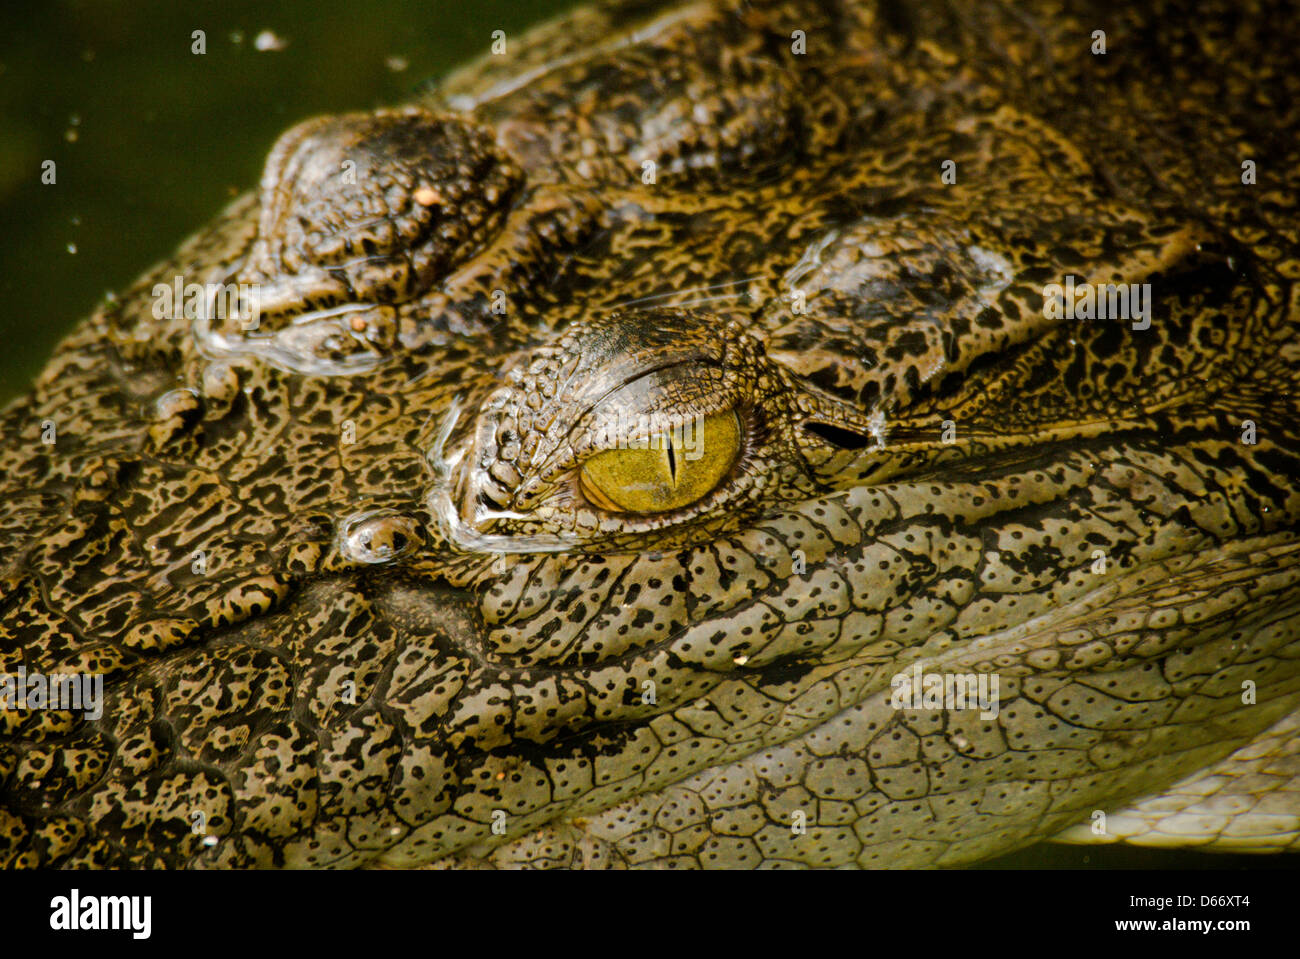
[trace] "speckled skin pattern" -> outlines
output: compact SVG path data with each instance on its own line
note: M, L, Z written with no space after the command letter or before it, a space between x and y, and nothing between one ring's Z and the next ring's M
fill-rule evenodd
M1255 746L1250 771L1279 748L1268 831L1250 824L1264 775L1242 776L1236 810L1194 837L1212 848L1280 849L1294 843L1300 803L1288 718L1300 708L1300 219L1300 85L1294 15L1264 4L1100 5L722 1L670 6L634 2L584 8L459 71L412 105L303 123L275 144L261 186L69 334L28 394L0 414L0 669L105 675L103 718L46 709L0 711L0 862L7 866L943 866L967 864L1091 824ZM742 450L715 490L669 514L612 513L585 500L574 475L603 442L601 423L644 414L661 426L731 408L741 422ZM892 708L890 677L919 663L927 671L998 675L1001 710ZM1078 282L1151 284L1151 322L1049 318L1044 285ZM156 286L184 282L247 284L261 295L260 324L156 310Z

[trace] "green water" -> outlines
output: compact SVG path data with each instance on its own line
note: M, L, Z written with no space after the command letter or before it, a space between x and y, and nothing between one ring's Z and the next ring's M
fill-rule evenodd
M402 100L426 80L487 49L495 28L512 34L571 5L571 0L472 0L472 17L461 0L284 0L275 4L248 0L60 0L19 4L9 0L0 34L0 371L0 405L23 391L58 339L109 291L122 288L212 216L235 195L256 184L266 152L282 130L308 115L373 107ZM279 51L257 51L254 40L266 29L288 44ZM195 30L205 31L206 54L191 53ZM56 183L42 184L42 164L54 160Z
M58 339L107 292L124 286L257 180L264 156L279 133L300 119L318 113L362 109L403 100L422 82L485 50L495 28L512 34L571 5L570 0L472 0L472 16L462 0L282 0L273 4L241 0L60 0L8 8L0 35L0 325L0 405L23 391ZM1214 856L1112 847L1088 848L1043 844L989 863L990 867L1164 867L1190 868L1294 866L1295 857ZM285 49L258 51L254 40L267 29L286 44ZM41 184L42 163L54 160L56 183ZM206 54L191 53L195 29L206 33Z

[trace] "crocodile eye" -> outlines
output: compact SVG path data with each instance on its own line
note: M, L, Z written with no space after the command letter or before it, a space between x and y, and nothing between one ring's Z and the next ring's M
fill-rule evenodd
M669 512L690 505L714 490L731 469L740 451L741 429L735 412L729 410L689 421L679 427L633 442L630 447L603 451L588 459L579 473L579 484L582 492L593 505L612 512L645 513Z

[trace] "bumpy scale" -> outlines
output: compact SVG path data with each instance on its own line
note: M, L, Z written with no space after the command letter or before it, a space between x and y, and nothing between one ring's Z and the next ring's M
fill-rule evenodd
M720 866L963 865L1053 836L1279 850L1297 845L1300 797L1291 736L1300 702L1300 293L1300 223L1291 176L1300 168L1300 76L1288 14L1264 3L1097 5L720 0L661 7L636 1L584 8L452 76L419 104L302 123L273 148L261 186L69 334L27 396L0 413L0 673L98 673L107 681L103 717L39 708L0 711L0 863L9 866ZM892 677L914 671L998 677L998 710L894 708ZM256 291L258 314L155 317L151 290L177 276ZM1065 282L1149 288L1147 318L1066 318L1046 290ZM1111 813L1112 832L1092 832L1095 811Z

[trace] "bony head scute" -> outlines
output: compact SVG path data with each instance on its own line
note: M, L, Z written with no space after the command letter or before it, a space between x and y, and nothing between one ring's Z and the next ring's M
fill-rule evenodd
M579 472L579 489L590 504L608 512L649 514L673 512L697 502L712 492L732 470L742 448L741 427L736 413L732 409L700 417L681 426L598 452L586 459Z

